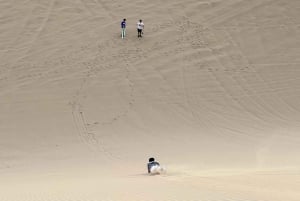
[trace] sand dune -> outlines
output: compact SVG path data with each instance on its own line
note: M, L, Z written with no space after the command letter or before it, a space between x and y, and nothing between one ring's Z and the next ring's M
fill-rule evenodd
M82 201L99 200L170 200L174 201L185 200L218 201L222 200L277 201L298 201L300 197L300 134L300 56L299 12L300 2L296 0L231 0L145 1L53 0L49 1L0 1L0 113L0 201L19 201L52 200L57 201L78 200ZM146 164L149 157L155 157L168 169L165 175L148 176L146 172ZM135 24L140 17L145 23L144 38L137 38ZM123 17L127 18L127 37L121 40L119 24Z

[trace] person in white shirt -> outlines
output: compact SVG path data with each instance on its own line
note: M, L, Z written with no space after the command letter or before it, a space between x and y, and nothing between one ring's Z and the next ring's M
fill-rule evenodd
M143 32L144 28L144 24L142 20L140 19L137 23L137 27L138 37L142 37Z

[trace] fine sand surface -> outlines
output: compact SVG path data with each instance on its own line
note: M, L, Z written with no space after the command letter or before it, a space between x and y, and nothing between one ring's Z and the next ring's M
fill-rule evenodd
M0 0L0 201L196 201L300 201L300 0L153 0L149 1L55 0ZM167 170L167 174L152 176L147 175L146 164L149 157L155 157ZM136 23L141 17L145 22L144 38L137 38ZM127 17L127 34L125 40L120 37L120 21Z

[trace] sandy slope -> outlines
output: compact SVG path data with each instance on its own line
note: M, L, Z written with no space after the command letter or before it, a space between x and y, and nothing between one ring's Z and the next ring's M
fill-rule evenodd
M140 200L201 200L298 201L300 197L300 135L300 26L300 0L239 0L137 1L65 0L64 1L0 1L0 113L0 201L43 201ZM147 176L145 167L149 156L155 156L168 169L167 174L159 176ZM137 38L135 23L141 17L145 23L145 33L142 39ZM128 22L127 36L123 41L120 37L119 23L125 16Z

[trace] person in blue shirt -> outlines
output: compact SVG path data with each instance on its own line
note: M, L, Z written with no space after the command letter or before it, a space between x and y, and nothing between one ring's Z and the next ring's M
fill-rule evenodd
M156 161L155 162L155 158L151 158L153 157L149 158L149 161L147 165L149 175L151 172L151 168L156 167L154 166L158 166L159 168L160 164Z
M124 38L126 33L126 20L125 17L121 23L121 37Z

